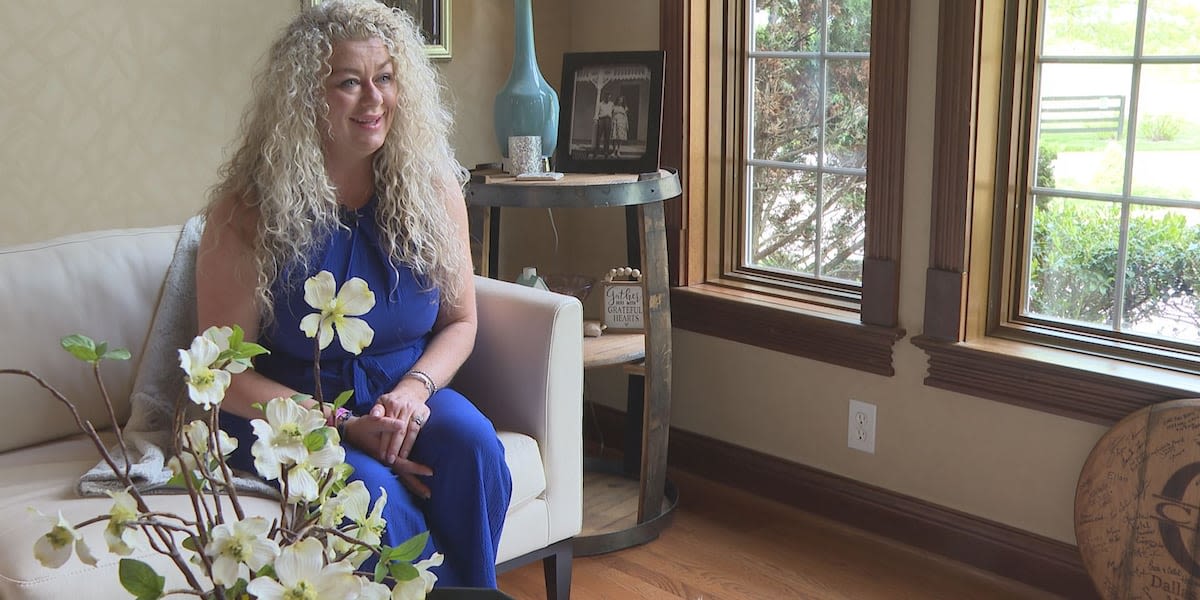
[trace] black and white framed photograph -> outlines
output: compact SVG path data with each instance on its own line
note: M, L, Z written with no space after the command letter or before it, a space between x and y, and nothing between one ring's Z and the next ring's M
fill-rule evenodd
M392 8L398 8L409 13L420 27L426 42L425 50L427 55L435 59L451 59L451 0L376 0ZM309 0L312 5L319 4L321 0Z
M664 53L660 51L637 51L631 52L564 53L560 101L559 139L555 167L558 171L586 173L642 173L658 171L659 163L662 106Z

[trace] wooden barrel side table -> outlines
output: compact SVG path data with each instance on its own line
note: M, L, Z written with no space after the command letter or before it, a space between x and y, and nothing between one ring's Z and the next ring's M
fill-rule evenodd
M667 524L679 496L666 477L671 394L671 325L666 233L663 201L679 196L682 192L676 171L662 168L654 174L566 174L562 179L550 181L520 181L501 173L474 173L466 191L467 203L492 208L490 263L495 274L500 208L560 208L625 207L627 220L627 243L632 264L640 264L645 287L644 334L612 335L605 341L585 341L585 369L619 364L634 367L630 374L630 420L639 424L636 443L627 443L627 455L636 448L638 454L626 457L626 465L615 465L591 458L585 464L589 471L601 471L637 480L637 515L634 524L609 531L587 531L574 539L575 555L591 555L617 550L654 540ZM638 461L637 469L630 469L629 459ZM632 390L641 387L640 395Z

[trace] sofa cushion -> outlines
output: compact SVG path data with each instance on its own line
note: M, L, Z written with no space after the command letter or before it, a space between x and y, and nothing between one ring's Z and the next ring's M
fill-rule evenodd
M101 523L83 528L86 539L99 561L96 567L86 566L74 558L59 569L45 569L33 557L34 542L49 530L49 525L29 511L30 506L50 516L60 511L72 524L107 513L113 503L108 497L79 498L73 490L80 474L95 464L98 455L89 438L76 436L0 455L0 541L0 598L61 599L86 589L90 598L120 598L129 596L120 586L116 570L120 558L107 552ZM509 511L510 526L517 530L504 536L507 547L524 548L528 543L518 543L517 537L531 534L545 539L546 513L544 505L531 511L545 488L545 475L537 443L526 435L500 431L499 436L505 447L506 461L513 476L513 493ZM182 585L182 578L167 558L147 549L133 556L147 562L168 579L168 588ZM153 508L185 516L192 513L185 495L149 495L146 500ZM278 501L254 497L243 497L243 506L251 513L269 517L278 515ZM105 442L110 448L116 439L105 433Z
M76 332L131 351L134 361L105 361L102 373L120 420L126 419L136 358L141 357L152 315L180 228L173 226L150 229L132 229L81 234L44 242L0 249L0 306L4 306L5 344L0 344L0 368L31 369L78 406L82 416L102 428L110 422L89 367L61 350L59 339ZM6 416L0 443L0 452L69 436L79 431L67 409L29 379L7 375L0 380L0 408Z
M118 556L107 553L101 523L81 529L98 562L97 567L87 566L74 557L59 569L48 569L37 563L32 551L35 541L49 530L49 525L30 511L30 506L48 515L56 515L60 511L69 522L76 523L108 512L113 502L107 497L80 498L73 492L78 475L94 464L97 454L89 439L81 435L0 455L0 539L6 540L0 547L0 598L54 599L69 598L86 590L88 598L123 598L131 596L120 585L117 574ZM166 558L150 550L141 550L132 556L149 564L167 579L167 588L182 586L183 579L174 565ZM184 516L192 514L188 498L182 495L147 496L147 501L153 509L172 512ZM249 511L266 515L277 514L277 501L248 497L243 499L243 506ZM113 438L106 436L106 443L114 443Z
M513 485L509 511L522 506L542 494L546 487L545 471L538 445L534 439L526 435L502 431L497 434L505 449L505 459L511 471Z

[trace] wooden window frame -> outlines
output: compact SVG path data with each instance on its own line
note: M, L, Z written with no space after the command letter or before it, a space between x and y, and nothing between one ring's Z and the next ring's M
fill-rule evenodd
M930 241L930 263L926 276L924 332L911 340L929 355L927 385L1101 424L1110 424L1144 406L1171 399L1200 396L1200 376L1177 370L1033 339L1000 326L999 310L1007 287L1004 244L1008 243L1006 224L1012 204L1007 191L1014 189L1013 173L1020 172L1009 149L1013 130L1020 131L1017 85L1030 85L1019 61L1020 36L1028 35L1031 5L1028 0L940 0L933 190ZM1006 10L1010 12L1011 27L1005 28Z
M739 22L740 3L715 0L660 0L661 43L666 55L664 111L682 118L664 120L662 165L678 165L684 195L667 206L668 241L671 255L672 317L674 327L878 374L893 376L892 348L906 333L897 325L903 200L910 0L873 1L870 70L866 230L861 301L854 307L807 302L803 295L738 284L724 277L719 261L721 237L728 229L726 203L740 201L741 191L735 187L739 150L730 132L738 115L727 114L728 99L740 97L738 78L726 75L741 68L738 47L727 42L738 32L728 24Z

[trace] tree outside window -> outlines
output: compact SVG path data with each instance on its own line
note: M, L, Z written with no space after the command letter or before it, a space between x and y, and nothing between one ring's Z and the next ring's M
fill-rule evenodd
M746 185L741 217L740 267L822 285L854 289L862 284L865 233L869 58L872 7L870 0L759 0L749 5L752 42L747 52L747 141L743 166Z

